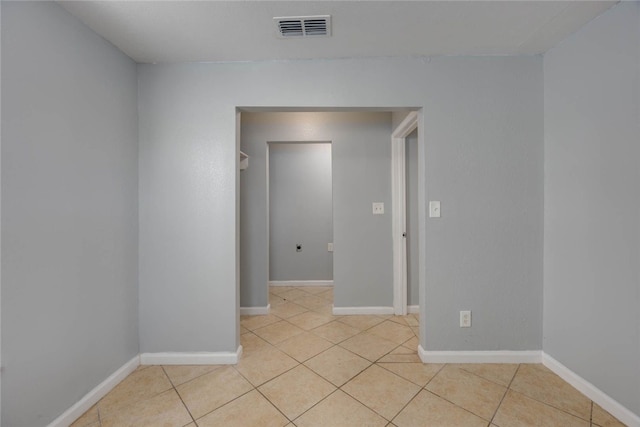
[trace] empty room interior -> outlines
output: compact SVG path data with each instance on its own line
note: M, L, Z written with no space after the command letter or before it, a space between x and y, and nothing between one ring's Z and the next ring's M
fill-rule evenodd
M5 1L0 3L1 88L0 171L0 424L7 427L210 426L445 426L640 426L640 1Z

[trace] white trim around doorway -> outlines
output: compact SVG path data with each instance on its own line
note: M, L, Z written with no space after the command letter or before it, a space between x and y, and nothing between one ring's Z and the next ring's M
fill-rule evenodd
M407 262L406 239L406 182L405 142L407 137L418 128L418 112L411 111L407 116L393 132L391 137L392 149L392 220L393 252L393 307L395 315L406 315L408 311L407 304Z

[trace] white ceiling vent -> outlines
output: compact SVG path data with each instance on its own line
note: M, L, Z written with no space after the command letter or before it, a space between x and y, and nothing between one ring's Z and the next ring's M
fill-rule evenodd
M330 15L319 15L317 16L278 17L273 18L277 28L278 37L283 38L316 37L325 37L331 35L331 19Z

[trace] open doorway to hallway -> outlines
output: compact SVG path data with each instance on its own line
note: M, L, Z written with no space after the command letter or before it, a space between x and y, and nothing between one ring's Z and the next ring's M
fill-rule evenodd
M240 289L241 307L260 307L268 311L268 283L275 278L270 271L273 257L269 227L272 222L270 217L269 170L268 148L271 142L331 141L331 167L333 210L333 239L323 243L321 256L333 256L334 314L393 314L393 258L391 216L391 148L392 114L388 111L336 111L304 112L256 112L242 113L240 149L250 156L249 167L240 174ZM285 248L294 259L302 259L307 250L303 242L290 242ZM382 206L381 212L373 212L373 204ZM302 253L296 253L296 243L302 243ZM333 243L334 253L328 253L328 243Z

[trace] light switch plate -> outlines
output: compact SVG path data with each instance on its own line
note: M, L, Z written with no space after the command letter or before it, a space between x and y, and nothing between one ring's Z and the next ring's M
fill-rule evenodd
M471 327L471 311L460 311L460 327L462 328L466 328Z
M375 216L376 215L384 214L384 203L382 202L373 202L372 205L372 212Z
M432 218L439 218L441 215L440 205L440 201L430 201L429 204L429 217Z
M328 243L328 252L333 252L334 248L333 250L333 243Z

